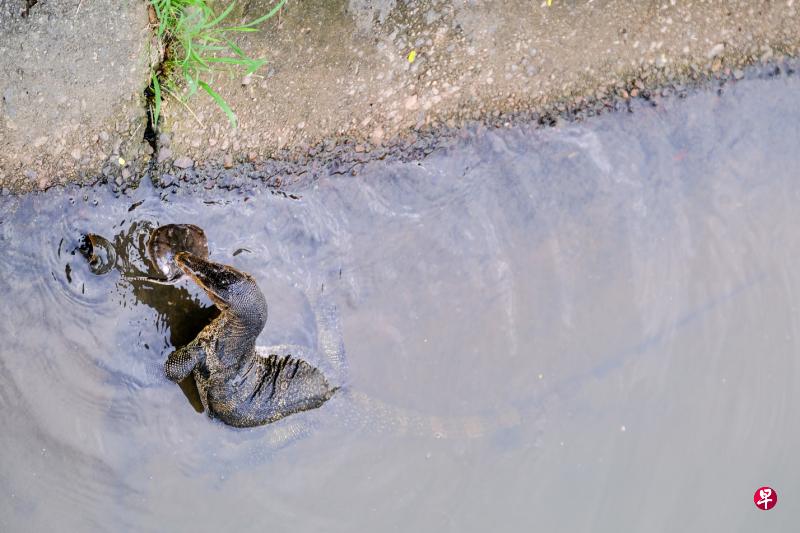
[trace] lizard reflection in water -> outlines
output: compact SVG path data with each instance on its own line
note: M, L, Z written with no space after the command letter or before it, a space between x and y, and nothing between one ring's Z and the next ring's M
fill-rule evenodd
M193 374L203 405L210 416L236 427L250 427L273 422L290 414L318 407L330 398L337 389L331 386L320 370L303 360L288 354L276 354L256 346L256 339L267 322L267 304L263 294L252 276L229 266L209 261L187 252L176 253L174 260L180 269L198 284L221 311L220 315L200 332L192 342L169 355L165 364L165 373L170 380L178 382Z

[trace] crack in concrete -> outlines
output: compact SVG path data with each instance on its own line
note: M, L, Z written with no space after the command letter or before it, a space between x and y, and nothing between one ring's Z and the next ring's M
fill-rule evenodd
M21 13L22 18L28 17L30 13L32 7L36 5L38 2L38 0L25 0L25 4L26 4Z

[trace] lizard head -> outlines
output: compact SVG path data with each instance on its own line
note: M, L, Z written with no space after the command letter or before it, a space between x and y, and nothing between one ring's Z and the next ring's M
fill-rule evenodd
M254 327L260 325L259 333L267 321L267 304L264 296L253 277L230 266L212 262L187 252L179 252L174 259L179 268L199 285L214 303L219 308L224 312L230 312L249 325Z

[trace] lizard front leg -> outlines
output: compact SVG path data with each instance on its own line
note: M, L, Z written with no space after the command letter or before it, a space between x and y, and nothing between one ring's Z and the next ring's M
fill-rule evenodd
M200 343L193 342L176 350L169 355L165 363L165 374L167 378L176 383L186 378L200 361L204 355L204 349Z

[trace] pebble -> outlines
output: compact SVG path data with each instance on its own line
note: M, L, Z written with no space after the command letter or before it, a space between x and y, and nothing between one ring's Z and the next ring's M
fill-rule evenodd
M418 99L417 95L413 95L408 97L405 101L404 106L406 110L414 110L418 109L419 106Z
M192 159L186 156L183 156L178 158L172 163L176 168L185 169L191 168L195 165Z
M171 158L173 154L172 155L172 151L168 148L161 148L158 153L157 162L161 163Z
M382 127L378 127L371 132L370 137L372 143L376 145L380 145L384 137L385 132Z
M81 158L81 150L78 148L74 148L70 153L73 159L78 160Z
M734 78L737 80L744 78L744 71L740 69L737 69L733 71Z
M229 169L233 167L234 163L232 155L228 154L227 153L224 157L223 164L224 168Z
M158 137L158 146L163 148L167 148L169 147L171 143L171 139L169 135L165 133L161 133Z
M717 43L708 51L707 56L710 60L716 57L721 54L724 50L724 44L722 43Z

